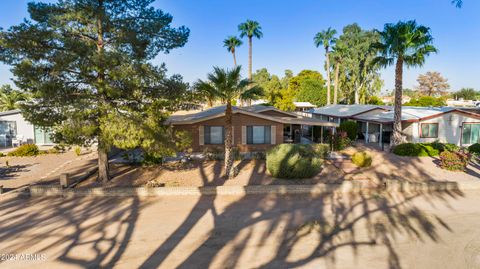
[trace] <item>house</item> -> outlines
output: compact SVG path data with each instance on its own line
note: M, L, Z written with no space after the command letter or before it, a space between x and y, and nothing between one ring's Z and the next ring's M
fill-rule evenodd
M49 145L53 144L50 137L51 135L49 132L42 128L35 126L29 122L25 120L22 115L20 110L9 110L11 111L0 112L0 147L10 147L14 144L33 143L39 145Z
M301 126L321 126L331 128L335 128L339 124L318 119L302 117L293 113L282 111L270 106L256 105L245 107L232 106L233 128L233 145L238 148L240 152L254 152L263 151L277 144L286 143L308 143L314 140L313 133L304 133ZM222 150L224 144L225 106L218 106L200 112L183 115L172 115L165 123L170 124L177 130L184 130L191 134L192 138L192 152L202 152L206 150Z
M382 96L381 99L385 104L393 104L394 102L395 97L393 96ZM404 95L402 97L402 104L406 103L411 101L412 98L410 96Z
M480 114L473 111L449 107L414 107L404 106L402 109L402 132L407 141L416 143L437 141L455 144L459 146L466 146L480 142ZM339 119L339 122L343 119L353 120L357 122L359 127L359 132L358 137L368 143L389 143L391 134L393 129L394 116L393 107L389 106L353 105L346 107L342 104L325 108L316 109L311 111L313 116L323 118L328 114L329 119Z

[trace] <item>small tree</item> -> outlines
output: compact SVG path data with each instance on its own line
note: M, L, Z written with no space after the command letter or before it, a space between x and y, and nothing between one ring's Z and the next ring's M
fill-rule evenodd
M185 45L190 31L186 27L171 28L172 16L150 6L153 0L70 0L49 4L32 2L27 5L32 22L28 20L1 33L1 60L12 66L17 87L32 94L33 100L22 106L24 117L35 125L53 127L57 141L78 145L98 143L99 179L104 182L109 179L108 166L108 153L111 146L126 148L142 147L151 154L158 155L170 153L176 145L175 134L166 126L162 124L169 111L176 110L185 96L187 87L179 75L167 78L165 66L158 67L149 63L157 54Z

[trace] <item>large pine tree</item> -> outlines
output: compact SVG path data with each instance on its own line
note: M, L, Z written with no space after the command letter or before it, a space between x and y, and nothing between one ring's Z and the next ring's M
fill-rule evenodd
M162 154L172 149L175 142L169 129L162 124L169 110L174 110L186 93L187 86L180 76L167 77L165 66L154 66L150 61L161 52L168 53L171 49L182 47L187 41L190 30L184 27L171 28L172 16L152 7L153 0L63 0L53 4L31 2L27 7L31 18L0 33L0 59L11 66L16 86L32 94L32 100L23 106L24 116L35 125L52 127L57 141L72 144L98 144L99 179L104 182L108 180L108 153L111 146L126 148L142 147L152 154Z

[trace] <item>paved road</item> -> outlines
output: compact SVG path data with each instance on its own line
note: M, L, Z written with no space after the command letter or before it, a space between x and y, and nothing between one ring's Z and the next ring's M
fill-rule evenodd
M480 268L480 192L462 192L420 193L405 194L335 195L327 194L316 197L293 196L254 195L243 197L232 196L172 197L140 199L131 197L89 198L40 198L0 200L0 254L39 254L34 261L19 261L27 256L16 256L17 261L11 260L0 263L0 268L22 268L40 265L45 268L91 268L99 266L121 268L367 268Z

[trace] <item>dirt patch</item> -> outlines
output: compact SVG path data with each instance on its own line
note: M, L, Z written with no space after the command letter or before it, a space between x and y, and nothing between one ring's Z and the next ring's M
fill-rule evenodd
M266 165L264 160L243 160L235 163L240 173L234 179L226 180L224 173L223 161L193 161L185 164L179 163L146 167L122 165L111 165L113 177L106 187L134 186L143 186L150 182L154 181L157 186L210 186L233 185L245 186L246 185L277 185L300 184L334 183L338 183L344 180L344 174L329 162L325 162L320 173L313 178L305 179L277 179L270 176L266 170ZM95 176L78 185L78 187L89 187L100 186Z

